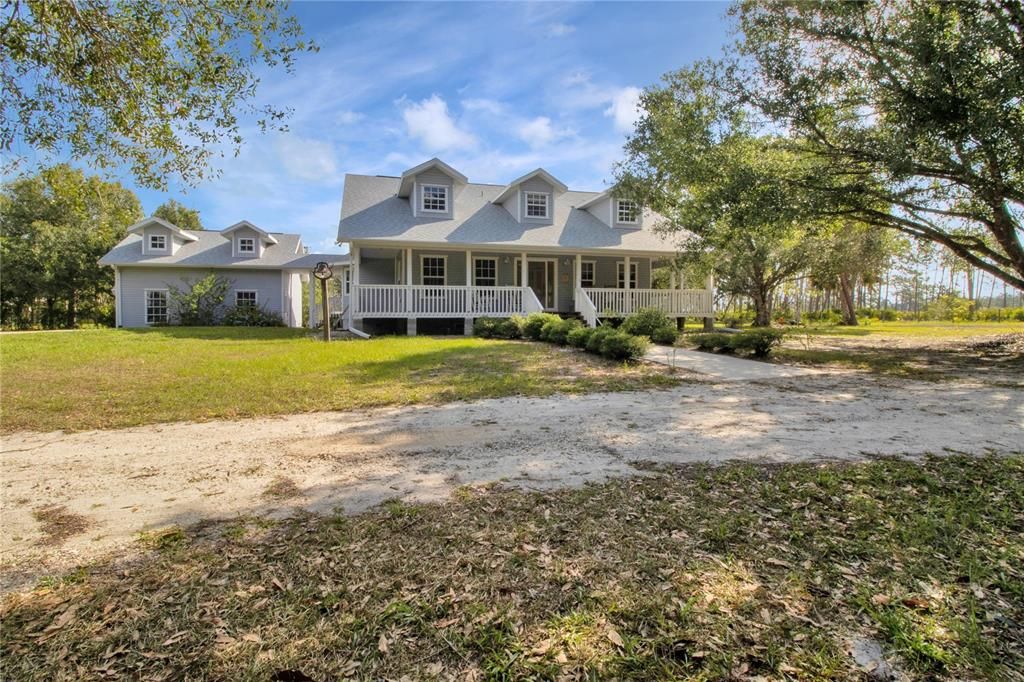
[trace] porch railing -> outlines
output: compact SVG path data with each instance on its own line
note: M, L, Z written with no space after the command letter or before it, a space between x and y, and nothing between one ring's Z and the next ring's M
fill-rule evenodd
M575 311L580 314L586 324L591 327L596 327L598 320L598 311L594 305L586 290L578 287L575 291Z
M352 313L355 317L425 317L432 318L455 317L505 317L543 309L530 287L500 286L439 286L417 285L359 285L353 286L355 304Z
M641 289L596 288L584 290L599 314L609 310L621 315L627 315L643 308L656 308L671 316L709 316L713 314L712 309L711 291L704 289Z

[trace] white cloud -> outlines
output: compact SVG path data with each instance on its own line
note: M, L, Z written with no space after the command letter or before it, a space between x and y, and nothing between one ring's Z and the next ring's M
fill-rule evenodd
M571 34L576 30L575 26L559 22L549 25L547 33L548 37L562 37Z
M403 99L399 101L409 137L420 139L428 151L441 151L463 149L476 145L476 138L469 132L460 128L449 113L446 101L436 94L418 103L410 103Z
M492 99L482 98L472 98L461 101L462 106L465 111L480 111L495 115L501 115L505 109L504 105L500 102Z
M541 116L523 123L519 126L517 131L520 138L532 148L539 148L544 147L559 139L570 135L571 131L564 129L555 129L549 117Z
M277 153L283 167L291 175L302 180L325 181L332 181L336 179L337 171L334 148L331 143L314 139L301 137L291 134L285 134L277 139Z
M632 133L635 125L640 116L640 102L641 90L633 86L628 86L615 93L612 97L610 106L604 112L605 116L613 117L615 129L623 133Z
M362 113L350 110L343 110L336 115L336 121L342 125L351 125L358 122L365 117Z

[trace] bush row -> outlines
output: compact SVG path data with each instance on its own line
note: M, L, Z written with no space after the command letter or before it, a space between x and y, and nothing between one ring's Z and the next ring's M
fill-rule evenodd
M763 328L765 329L753 329L737 333L706 333L698 334L688 337L702 350L713 351L727 353L742 351L750 352L754 357L767 357L773 348L781 343L784 333L778 330Z
M509 339L522 338L575 347L614 360L636 360L643 356L649 345L647 337L631 334L621 328L615 329L609 326L589 328L577 319L563 319L556 315L547 313L534 313L525 317L517 316L510 318L477 318L474 323L474 335L484 338Z

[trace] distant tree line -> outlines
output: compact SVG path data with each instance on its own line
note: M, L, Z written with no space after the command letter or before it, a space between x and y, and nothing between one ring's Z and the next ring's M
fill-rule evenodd
M126 235L126 228L143 218L141 205L134 192L117 183L86 175L81 170L62 164L4 184L0 190L0 323L5 328L74 328L85 324L110 325L114 324L113 270L98 264L98 260ZM186 229L202 229L198 213L171 199L154 213Z

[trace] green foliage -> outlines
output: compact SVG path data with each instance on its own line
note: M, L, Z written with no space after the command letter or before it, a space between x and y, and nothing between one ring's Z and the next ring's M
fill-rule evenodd
M678 333L674 320L670 318L657 308L643 308L626 317L619 328L624 332L635 335L646 336L656 343L668 345L672 345L677 341Z
M656 328L649 336L654 343L664 345L674 345L678 339L679 333L675 325L669 325Z
M170 199L155 210L152 216L160 218L184 230L197 231L205 229L201 223L198 210L190 209L174 199Z
M620 330L615 330L603 336L600 345L600 354L608 359L624 361L641 359L649 347L649 341L644 337L632 335Z
M568 336L572 331L582 327L582 322L576 319L557 320L547 322L542 328L541 335L541 339L559 345L566 345Z
M760 328L747 330L740 333L731 335L731 347L738 351L748 351L755 357L767 357L773 348L781 344L783 337L783 331L767 328Z
M698 349L707 351L732 352L732 338L735 334L721 333L702 333L688 336L686 338L695 343Z
M63 164L43 171L33 177L18 179L5 184L0 195L0 261L3 265L3 275L0 279L0 312L4 326L26 326L37 321L48 327L78 325L78 307L84 302L94 308L102 306L102 299L109 300L113 282L113 271L98 264L98 260L122 238L127 227L142 217L141 207L134 193L119 184L108 182ZM31 320L30 310L43 302L45 312L41 319Z
M521 330L519 322L523 318L519 317L518 320L515 318L477 318L474 322L473 331L474 335L482 338L501 339L516 339L521 338Z
M224 302L232 282L216 273L211 273L193 283L183 279L184 287L168 285L171 320L183 326L212 326L219 321Z
M237 306L228 308L224 313L220 321L222 325L231 326L262 327L282 327L286 326L279 313L261 307L251 306Z
M162 190L174 178L193 185L209 175L213 156L240 149L243 126L252 120L259 129L282 129L289 110L254 103L261 72L278 66L291 72L295 55L317 48L304 40L296 18L286 15L286 6L270 0L214 0L202 4L124 0L113 3L102 0L80 0L76 2L26 2L6 3L0 40L0 69L3 73L2 104L4 125L0 129L0 148L7 150L25 148L67 154L101 168L129 167L140 184Z
M522 334L524 338L531 340L542 340L542 329L546 323L551 322L560 321L561 319L558 315L547 313L532 313L525 318L522 327Z
M567 344L572 347L585 350L591 335L595 332L596 328L581 326L570 331L567 337Z
M1015 2L944 2L940 1L855 3L788 3L742 0L731 9L742 35L739 53L729 76L718 81L720 97L728 95L765 116L771 129L792 131L789 147L809 152L823 162L816 171L794 181L814 189L827 213L902 232L920 241L941 244L976 267L1024 290L1024 226L1021 222L1024 193L1024 118L1021 114L1024 16Z
M593 330L586 341L585 349L590 353L601 354L602 345L606 337L616 332L615 328L608 326L600 326Z

